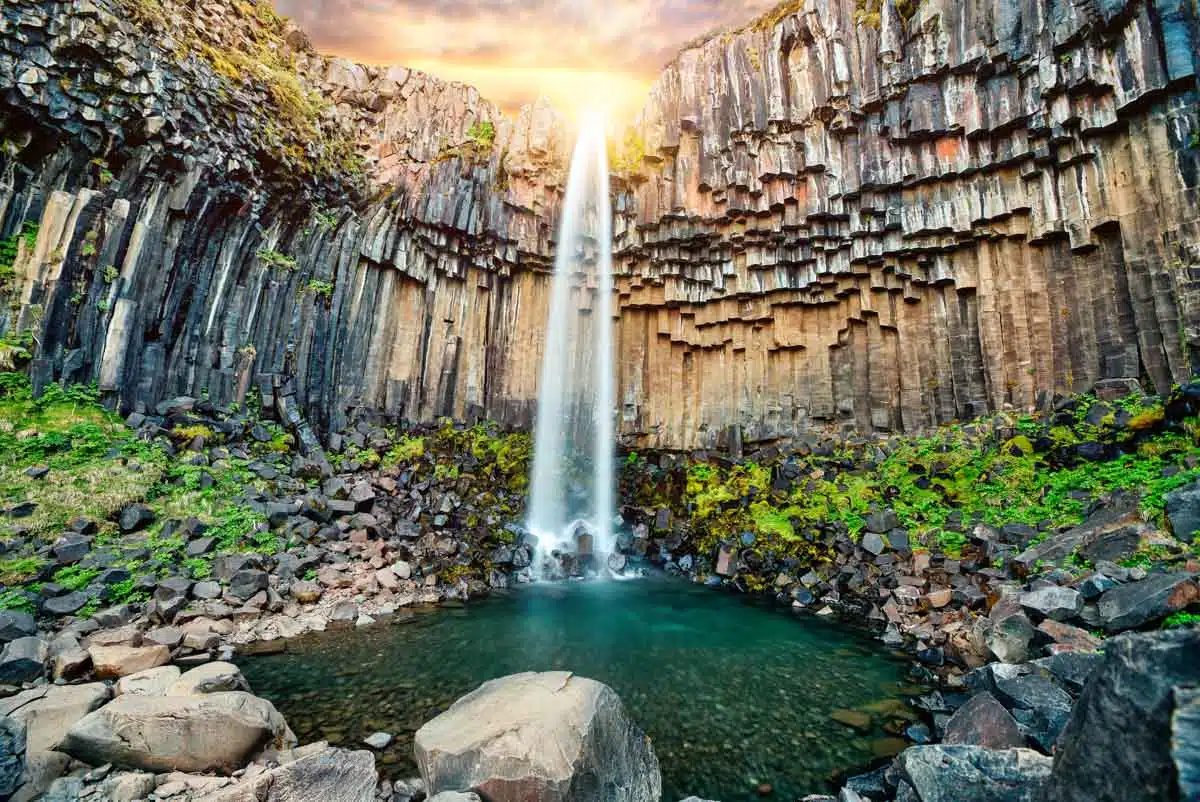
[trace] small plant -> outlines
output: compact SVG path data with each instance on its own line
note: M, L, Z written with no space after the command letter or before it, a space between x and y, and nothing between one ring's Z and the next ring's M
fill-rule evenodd
M100 570L96 568L82 568L78 566L69 566L58 570L53 576L53 581L70 591L81 591L99 576Z
M338 219L336 215L323 209L316 209L313 213L313 219L315 224L320 230L327 231L332 230L337 224Z
M197 581L208 579L212 574L212 566L211 561L203 557L191 557L183 560L183 566L188 572L192 579Z
M96 304L96 308L99 312L104 313L108 312L110 310L111 306L110 302L106 299L99 299Z
M389 450L383 459L384 463L389 466L395 466L401 463L407 463L420 459L425 455L426 447L425 437L405 436L394 446Z
M332 283L313 279L309 281L306 287L307 292L311 293L320 298L329 299L332 295L334 287Z
M272 248L262 248L256 252L256 255L265 266L271 269L278 269L285 272L291 272L297 269L297 260L293 257L288 256Z
M85 242L81 249L81 255L85 258L89 258L95 256L97 252L96 246L91 242Z
M1163 629L1200 626L1200 613L1195 613L1184 611L1179 611L1172 614L1165 619L1162 625Z
M105 266L102 274L104 282L110 284L116 281L119 276L119 270L113 265L110 264Z
M38 575L46 563L42 558L34 556L27 557L13 558L0 561L0 582L6 585L13 585L20 584L30 581Z

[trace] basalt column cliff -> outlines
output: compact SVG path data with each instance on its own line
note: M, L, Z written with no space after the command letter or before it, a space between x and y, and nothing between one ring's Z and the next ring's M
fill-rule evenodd
M1007 405L1032 406L1044 392L1086 389L1102 379L1138 379L1161 390L1192 373L1200 337L1200 204L1197 13L1190 2L867 2L786 3L752 25L688 46L658 79L641 119L618 155L615 198L620 429L631 445L684 448L769 440L841 424L864 430L913 429ZM320 427L338 427L359 409L405 419L488 417L527 425L535 396L568 134L550 109L538 107L509 120L471 89L400 68L366 67L321 56L263 3L9 0L0 16L0 284L9 301L0 312L7 352L28 351L38 380L97 381L127 408L185 392L231 402L262 390L290 394Z

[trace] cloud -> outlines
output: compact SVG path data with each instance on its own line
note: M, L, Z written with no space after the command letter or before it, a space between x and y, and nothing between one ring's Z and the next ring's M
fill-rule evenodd
M366 0L274 0L279 11L300 23L320 50L372 63L397 63L477 86L486 97L511 111L544 95L568 112L586 101L602 101L620 118L630 119L641 105L647 86L683 43L712 29L745 22L773 5L776 0L747 0L741 3L724 0Z

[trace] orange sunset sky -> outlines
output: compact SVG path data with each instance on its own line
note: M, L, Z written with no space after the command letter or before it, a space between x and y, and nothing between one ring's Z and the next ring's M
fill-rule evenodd
M773 0L451 0L274 0L279 11L300 23L321 51L376 64L400 64L476 86L485 97L511 111L544 95L567 115L587 106L605 108L613 122L629 122L641 107L650 82L686 41L714 29L744 23L775 4Z

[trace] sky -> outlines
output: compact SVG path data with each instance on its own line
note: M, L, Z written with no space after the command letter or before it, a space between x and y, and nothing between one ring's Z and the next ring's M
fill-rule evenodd
M685 42L716 28L743 24L775 4L775 0L428 0L274 0L278 11L300 23L320 51L374 64L399 64L476 86L485 97L511 112L543 95L568 116L588 107L605 110L613 122L629 122L642 106L648 86Z

